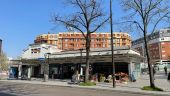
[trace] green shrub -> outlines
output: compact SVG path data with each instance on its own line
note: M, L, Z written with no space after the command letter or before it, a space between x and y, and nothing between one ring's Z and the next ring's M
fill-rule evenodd
M143 90L152 91L163 91L163 89L156 87L153 88L149 86L145 86L141 89Z
M97 84L94 82L83 82L78 85L82 86L95 86Z

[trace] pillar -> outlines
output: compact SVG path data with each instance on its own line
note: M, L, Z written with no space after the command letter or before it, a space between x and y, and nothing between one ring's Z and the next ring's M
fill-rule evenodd
M29 80L31 78L32 66L28 66L28 74L27 75Z
M21 79L22 75L21 77L22 71L22 63L19 63L18 68L18 79Z
M130 59L128 66L129 74L130 76L133 72L133 64L131 60Z

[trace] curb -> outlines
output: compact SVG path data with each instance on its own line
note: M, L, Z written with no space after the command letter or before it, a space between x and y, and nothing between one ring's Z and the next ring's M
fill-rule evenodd
M116 89L112 88L114 89L108 88L96 88L92 86L86 87L88 86L80 86L76 85L78 86L70 85L64 85L50 84L41 82L37 83L37 82L32 83L29 81L24 82L20 81L16 81L10 80L12 81L8 80L0 80L0 82L8 82L19 83L26 84L41 85L55 86L62 87L76 88L87 89L96 90L107 91L122 92L134 94L148 95L161 96L159 95L164 96L169 96L169 94L167 93L162 93L166 91L160 92L154 91L156 92L152 91L148 91L138 92L134 91L122 90Z

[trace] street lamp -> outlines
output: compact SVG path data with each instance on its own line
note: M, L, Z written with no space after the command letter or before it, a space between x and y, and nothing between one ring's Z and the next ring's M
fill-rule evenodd
M113 26L112 22L113 24L112 19L112 0L110 0L110 21L111 35L111 46L112 58L112 62L113 72L112 76L113 74L113 88L115 88L115 70L114 57L114 52L113 48L114 50L113 46L114 48L113 43Z
M45 59L44 70L44 82L47 82L48 81L49 69L49 56L52 54L50 53L45 53L44 55Z

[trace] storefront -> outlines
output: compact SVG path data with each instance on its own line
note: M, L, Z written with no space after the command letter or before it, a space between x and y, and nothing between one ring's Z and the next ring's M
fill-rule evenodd
M86 56L85 50L83 50L81 55L80 51L73 51L59 52L50 54L49 58L44 60L44 62L48 63L49 73L49 78L60 79L71 79L72 75L74 74L75 70L78 70L80 75L84 75L85 73L85 54ZM124 73L130 76L133 74L136 77L134 78L138 78L140 75L140 69L141 71L140 65L143 58L144 57L141 57L139 53L134 51L130 49L125 48L123 49L118 49L114 51L115 56L114 54L115 72L118 73ZM91 50L90 55L90 68L89 70L90 74L94 74L98 73L103 74L107 77L108 75L112 75L113 69L111 61L111 51L108 49L102 49L98 50L94 49L96 50ZM35 62L30 63L33 67L34 63L40 64L39 65L42 67L38 68L37 69L34 65L34 72L38 73L39 72L43 77L43 70L44 72L43 65L44 63L41 62L36 60L31 60ZM32 73L31 72L32 76L36 77L39 76ZM24 61L28 61L30 60L26 60ZM48 61L48 62L46 61L47 59Z

